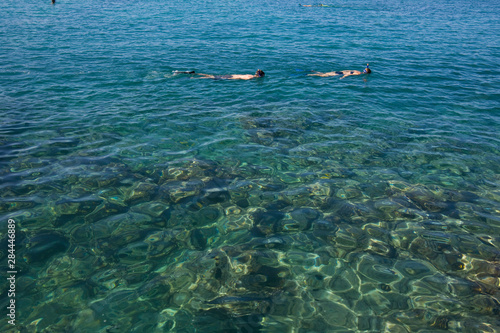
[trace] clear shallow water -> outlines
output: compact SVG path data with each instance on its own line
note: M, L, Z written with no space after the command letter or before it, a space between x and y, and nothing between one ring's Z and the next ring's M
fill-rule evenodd
M97 1L44 3L21 2L1 4L0 90L2 121L0 132L2 261L6 266L8 217L17 220L17 328L22 331L137 332L320 332L353 331L430 332L445 329L458 332L499 331L499 201L499 30L497 2L332 1L327 8L299 8L295 2L262 0L250 3L239 1L189 1L179 5L166 2ZM174 69L219 74L252 73L259 67L267 73L265 79L247 82L202 80L171 74ZM373 72L369 77L331 78L306 77L309 70L325 71L363 68L368 61ZM11 329L3 317L1 329Z

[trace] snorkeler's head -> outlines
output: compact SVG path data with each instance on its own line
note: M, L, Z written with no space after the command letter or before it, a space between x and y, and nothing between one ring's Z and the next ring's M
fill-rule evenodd
M257 77L264 77L265 75L265 74L262 70L258 69L255 74Z
M371 72L370 67L369 69L369 64L367 64L365 69L364 69L363 73L368 74L372 73Z

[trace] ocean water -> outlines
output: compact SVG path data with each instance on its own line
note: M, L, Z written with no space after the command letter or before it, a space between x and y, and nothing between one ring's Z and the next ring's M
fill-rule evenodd
M55 6L48 1L8 1L0 3L0 253L2 276L8 276L8 219L16 222L16 293L9 297L9 280L2 279L0 331L5 332L302 332L500 332L500 26L498 1L424 0L328 1L329 7L299 7L298 2L279 0L94 1L57 0ZM258 67L266 72L265 78L246 81L198 79L196 75L174 74L175 70L214 74L253 74ZM306 76L314 71L363 70L368 62L373 74L344 78ZM15 327L8 323L6 306L15 299Z

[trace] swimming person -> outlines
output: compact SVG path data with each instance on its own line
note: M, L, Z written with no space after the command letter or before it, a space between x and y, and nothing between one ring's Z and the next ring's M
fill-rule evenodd
M329 77L331 76L344 75L340 78L342 79L349 76L366 74L370 74L371 72L370 68L368 63L363 71L352 70L348 70L329 72L323 73L319 72L315 72L315 74L308 74L308 76L312 76Z
M195 71L180 71L176 70L172 72L174 75L183 74L195 74Z
M315 5L305 5L299 4L299 6L306 7L331 7L328 5L321 4Z
M258 69L254 75L250 74L240 75L237 74L233 75L212 75L208 74L196 73L198 75L202 75L201 79L206 79L227 80L247 80L256 78L260 78L265 76L265 74L262 70Z

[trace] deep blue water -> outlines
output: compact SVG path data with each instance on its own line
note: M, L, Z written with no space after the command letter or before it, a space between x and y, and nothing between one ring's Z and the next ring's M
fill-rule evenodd
M43 332L432 332L446 329L456 332L494 332L500 330L500 70L499 1L329 1L329 7L303 7L292 1L58 1L54 6L48 1L8 1L0 4L0 222L2 271L7 273L7 220L16 220L16 328L9 325L4 314L0 320L1 331ZM175 70L214 74L252 74L260 67L267 76L249 81L198 79L197 75L173 74ZM314 71L363 70L368 62L373 74L344 78L306 76ZM8 285L4 279L0 304L5 310Z

